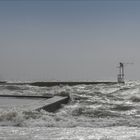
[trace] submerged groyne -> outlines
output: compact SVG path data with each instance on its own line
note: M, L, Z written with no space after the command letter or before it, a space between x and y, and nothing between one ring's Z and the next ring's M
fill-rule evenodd
M66 104L68 103L70 99L69 96L51 96L53 97L47 96L27 96L21 95L23 96L19 95L0 95L0 108L6 108L14 106L14 108L22 107L24 111L28 110L32 110L32 111L36 110L37 111L44 110L48 112L54 112L61 108L62 106L62 104Z

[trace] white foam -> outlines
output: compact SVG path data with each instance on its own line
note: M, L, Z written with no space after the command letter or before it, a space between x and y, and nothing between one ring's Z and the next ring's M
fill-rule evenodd
M140 129L136 127L115 127L97 128L91 128L87 127L83 128L84 127L65 128L47 127L49 128L43 127L39 127L31 128L25 127L21 128L15 127L0 127L0 139L11 140L19 140L17 139L24 140L31 140L29 139L38 140L47 140L45 139L54 140L95 140L139 140L140 138Z

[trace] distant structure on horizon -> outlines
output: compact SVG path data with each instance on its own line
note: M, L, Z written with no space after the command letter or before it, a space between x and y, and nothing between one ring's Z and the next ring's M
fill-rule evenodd
M119 65L118 69L119 67L119 73L117 79L118 83L124 83L124 63L120 62Z
M124 65L132 64L134 63L124 63L120 62L119 65L118 69L119 67L119 73L117 77L118 84L119 83L125 83L124 74Z

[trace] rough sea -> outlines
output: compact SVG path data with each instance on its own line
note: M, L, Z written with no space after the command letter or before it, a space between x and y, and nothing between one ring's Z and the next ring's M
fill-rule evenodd
M14 106L0 107L0 140L140 140L140 82L132 81L134 82L127 82L124 84L117 84L111 85L103 84L87 85L65 86L41 87L25 85L0 85L0 94L17 95L70 95L70 102L54 113L50 113L42 110L40 112L28 109L24 110L24 107Z

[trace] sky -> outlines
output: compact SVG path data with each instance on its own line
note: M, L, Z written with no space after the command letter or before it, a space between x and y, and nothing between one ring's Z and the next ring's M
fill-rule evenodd
M126 62L135 63L132 65L126 65L125 68L126 80L140 80L140 5L140 1L136 0L0 0L0 80L35 81L89 81L106 80L115 81L117 78L118 71L117 67L120 62L128 63Z

